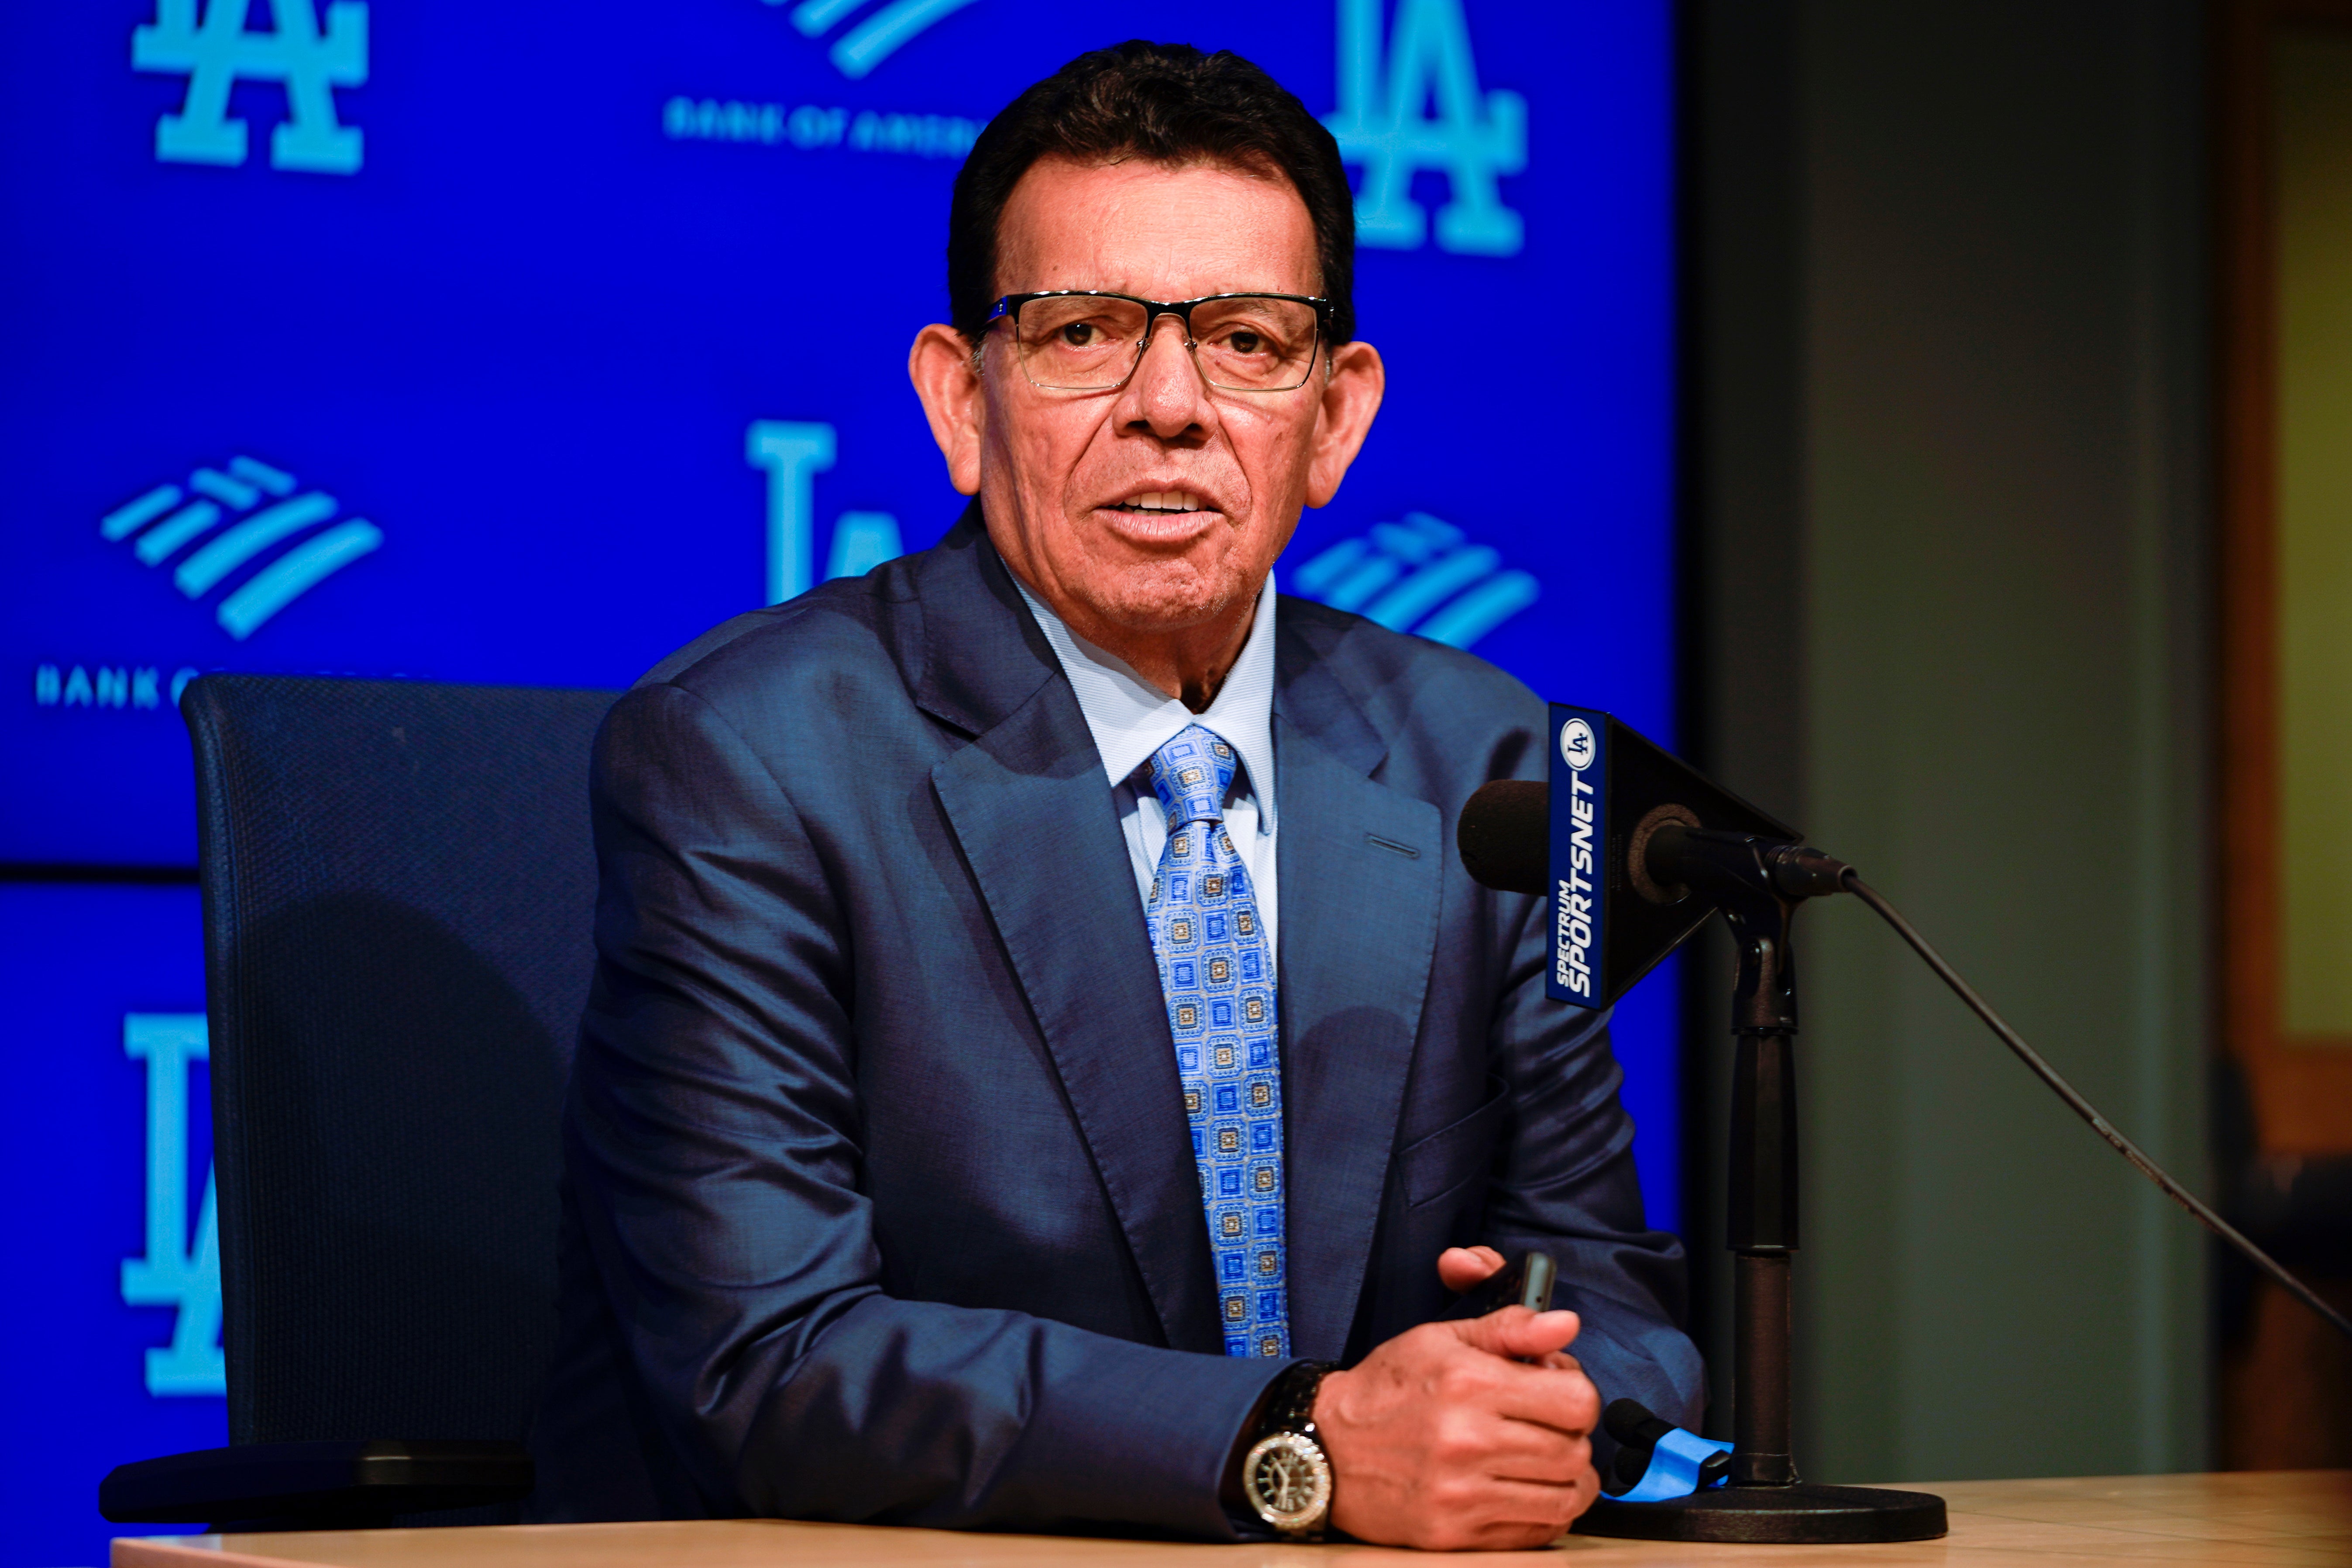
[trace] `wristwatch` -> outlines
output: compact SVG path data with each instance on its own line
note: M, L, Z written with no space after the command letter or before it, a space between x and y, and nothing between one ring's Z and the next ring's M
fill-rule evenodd
M1256 1442L1246 1451L1242 1467L1243 1494L1262 1521L1287 1540L1318 1538L1328 1518L1333 1494L1333 1473L1311 1415L1318 1390L1331 1363L1306 1362L1286 1370L1275 1382Z

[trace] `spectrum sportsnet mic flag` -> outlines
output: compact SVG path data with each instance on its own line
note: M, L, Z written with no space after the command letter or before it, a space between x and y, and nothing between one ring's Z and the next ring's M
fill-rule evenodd
M1551 704L1548 839L1553 937L1546 990L1550 998L1590 1009L1608 1005L1698 930L1713 909L1681 886L1661 887L1646 872L1649 837L1665 824L1748 833L1796 842L1802 836L1708 781L1685 763L1604 711Z
M1606 715L1552 705L1554 746L1549 799L1550 875L1553 891L1553 957L1548 990L1552 997L1591 1007L1601 1005L1599 974L1607 913L1605 852L1607 823L1602 808L1606 801Z

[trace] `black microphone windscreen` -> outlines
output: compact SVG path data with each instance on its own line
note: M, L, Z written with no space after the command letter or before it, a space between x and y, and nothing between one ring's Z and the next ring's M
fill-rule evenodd
M1549 891L1549 785L1533 781L1496 780L1484 785L1465 803L1457 826L1457 846L1465 869L1479 883L1497 891L1540 895Z

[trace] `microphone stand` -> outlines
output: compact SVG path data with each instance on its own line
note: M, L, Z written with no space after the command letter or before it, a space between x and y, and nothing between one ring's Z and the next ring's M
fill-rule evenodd
M1685 1542L1819 1543L1884 1542L1939 1537L1948 1530L1944 1500L1927 1493L1802 1483L1794 1462L1791 1435L1790 1263L1799 1245L1798 1151L1795 1055L1799 1014L1790 926L1804 898L1841 890L1842 863L1812 851L1748 835L1666 826L1647 844L1647 870L1661 889L1694 892L1725 915L1738 950L1731 1014L1735 1045L1727 1238L1735 1264L1732 1465L1725 1485L1679 1499L1641 1504L1603 1499L1577 1521L1578 1533Z
M2206 1227L2339 1331L2352 1338L2352 1321L2132 1144L1991 1007L1894 907L1844 862L1799 844L1796 833L1733 797L1607 714L1553 705L1562 757L1578 774L1577 725L1588 768L1603 755L1596 738L1607 735L1606 799L1651 806L1622 837L1601 817L1610 857L1623 857L1601 878L1609 910L1608 995L1614 997L1719 910L1738 947L1732 1018L1736 1048L1727 1242L1735 1256L1733 1403L1735 1443L1724 1486L1659 1502L1598 1501L1573 1527L1589 1535L1735 1542L1885 1542L1942 1536L1947 1529L1943 1500L1926 1493L1803 1484L1794 1465L1790 1429L1790 1269L1800 1237L1794 1052L1799 1014L1790 926L1808 897L1849 892L1878 914L2016 1057L2116 1152ZM1465 808L1455 835L1465 870L1496 890L1545 896L1552 890L1551 869L1530 847L1551 847L1557 802L1547 784L1507 779L1486 783ZM1699 826L1702 820L1745 826L1747 832Z

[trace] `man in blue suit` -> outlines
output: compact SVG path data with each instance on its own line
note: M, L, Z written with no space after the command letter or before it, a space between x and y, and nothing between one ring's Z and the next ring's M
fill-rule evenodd
M1236 57L1135 43L1079 58L991 122L958 180L949 256L953 323L923 330L909 368L955 486L977 500L940 545L726 625L661 664L614 707L597 748L598 967L569 1102L564 1349L540 1421L541 1513L554 1518L760 1514L965 1527L1140 1529L1212 1538L1324 1531L1419 1546L1527 1546L1555 1537L1595 1496L1591 1437L1601 1400L1627 1394L1685 1422L1702 1399L1674 1238L1646 1230L1602 1022L1545 1002L1546 906L1475 886L1451 852L1455 813L1490 778L1544 776L1545 709L1520 685L1472 657L1273 592L1270 573L1302 510L1332 498L1379 405L1382 366L1352 330L1350 197L1333 141L1292 97ZM1562 1310L1433 1323L1457 1291L1529 1247L1559 1258ZM1428 300L1475 353L1517 353L1517 317L1470 300Z

